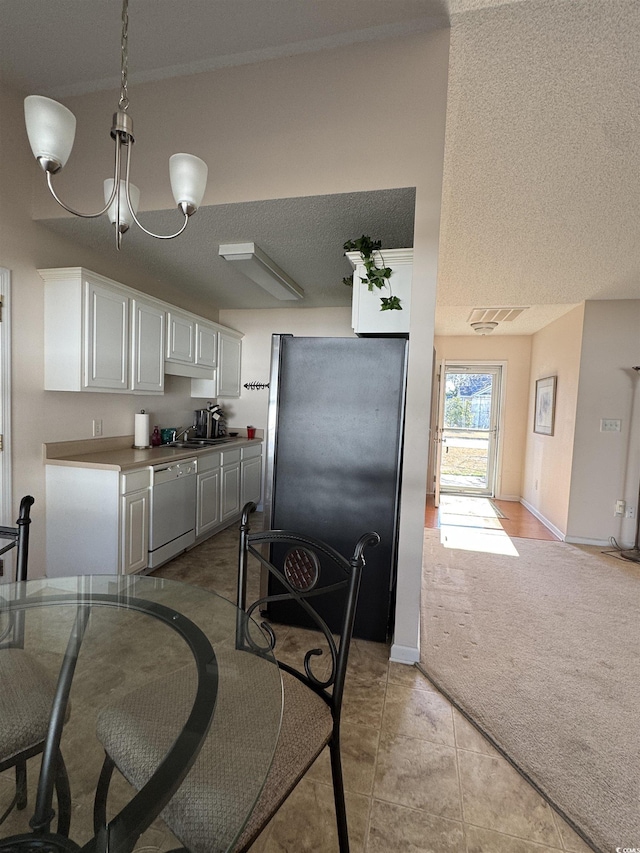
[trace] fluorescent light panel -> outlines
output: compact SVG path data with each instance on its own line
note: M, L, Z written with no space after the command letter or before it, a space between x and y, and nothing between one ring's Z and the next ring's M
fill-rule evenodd
M304 290L282 270L253 242L221 244L219 248L219 255L230 261L240 263L239 269L249 278L277 299L285 301L291 301L304 298Z

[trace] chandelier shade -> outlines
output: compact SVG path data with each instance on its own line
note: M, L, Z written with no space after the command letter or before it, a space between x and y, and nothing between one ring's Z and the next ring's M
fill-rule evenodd
M74 143L76 127L76 119L72 112L60 103L44 96L32 95L25 98L25 120L27 133L33 154L45 171L55 172L64 167L70 155Z
M169 161L170 179L172 191L176 204L180 207L186 206L194 212L200 206L206 187L208 172L207 164L201 159L193 155L182 153L178 153L171 156Z
M110 222L114 225L118 222L120 232L123 233L130 228L134 221L127 199L126 192L126 182L120 179L119 190L119 198L117 201L114 197L107 211ZM133 210L133 214L137 214L140 198L140 190L134 185L129 183L129 196ZM113 197L113 189L114 181L112 177L104 181L104 198L106 204ZM116 209L119 204L119 210Z
M27 133L33 154L46 174L48 188L55 201L69 213L84 218L96 218L106 213L115 228L116 248L120 249L122 236L134 223L150 236L165 240L173 239L184 232L190 218L198 209L205 193L208 169L204 161L193 155L182 153L171 156L169 166L171 187L177 206L183 217L182 227L170 235L159 235L150 231L136 218L141 193L130 181L131 153L134 141L132 119L129 113L128 82L128 0L122 0L122 30L120 50L121 81L120 96L111 127L111 136L114 141L114 156L113 177L104 181L104 207L95 213L82 213L63 202L54 189L52 177L64 167L72 150L75 136L76 118L66 107L44 96L32 95L27 97L24 104Z

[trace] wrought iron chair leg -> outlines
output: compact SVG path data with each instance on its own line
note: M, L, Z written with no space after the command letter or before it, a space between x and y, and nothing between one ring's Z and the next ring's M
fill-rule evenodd
M109 787L115 764L109 756L105 752L105 757L98 783L94 803L94 833L97 835L102 828L106 827L107 821L107 799Z
M339 846L340 853L349 853L349 843L345 800L341 761L339 734L336 730L329 744L333 784L338 836Z
M68 838L71 819L71 795L69 781L65 763L62 756L61 752L58 752L56 766L55 787L57 799L58 815L57 834Z
M21 760L16 763L15 768L16 790L16 806L18 810L23 810L27 805L27 775L26 760Z

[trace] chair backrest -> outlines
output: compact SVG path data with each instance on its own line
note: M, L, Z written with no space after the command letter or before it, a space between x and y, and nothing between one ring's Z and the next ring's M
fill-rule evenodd
M326 543L291 531L277 530L250 533L249 516L257 508L253 502L244 506L241 519L237 602L239 609L249 616L255 616L272 601L295 601L323 634L329 651L330 661L328 672L321 677L313 673L313 660L326 660L321 649L313 648L306 652L304 659L304 672L283 661L277 660L280 667L298 678L323 697L332 710L335 722L339 718L348 657L362 572L365 562L363 554L365 548L376 546L381 540L376 532L365 533L356 543L352 557L348 560ZM247 606L247 573L249 556L254 557L278 582L281 592L264 596ZM319 597L331 595L334 602L341 598L342 610L341 632L337 641L323 618L313 606ZM242 647L255 652L266 651L250 633L249 624L246 620L239 626L238 637ZM280 567L275 565L265 555L268 546L276 544L288 546ZM266 623L261 623L269 638L268 652L275 650L276 638L272 628ZM329 583L322 585L323 567L330 578Z
M30 520L30 511L34 501L33 496L27 495L22 498L20 503L19 516L16 523L17 527L8 527L0 526L0 539L7 539L9 543L0 549L0 556L15 548L16 552L15 569L15 580L19 582L26 581L28 576L28 561ZM0 646L23 646L23 624L22 620L23 614L19 612L17 620L11 620L7 625L0 625Z

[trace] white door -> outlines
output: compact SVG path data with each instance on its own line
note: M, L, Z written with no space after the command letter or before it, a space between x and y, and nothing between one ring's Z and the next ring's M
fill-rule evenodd
M441 465L442 455L442 439L441 435L442 431L442 414L444 407L444 383L443 381L445 366L444 360L438 366L434 376L432 401L435 395L437 410L437 418L433 436L434 444L434 503L435 507L439 507L440 503L440 478L439 474Z
M10 434L11 412L11 374L10 305L10 273L8 269L0 268L0 439L1 443L0 458L0 526L14 526L17 516L13 510L11 483L11 438ZM6 554L4 565L6 569L0 578L0 582L13 580L12 560ZM8 543L4 540L3 545Z
M438 424L439 448L436 471L436 482L440 493L495 496L495 485L502 370L500 365L476 365L447 362L441 372L441 388Z

